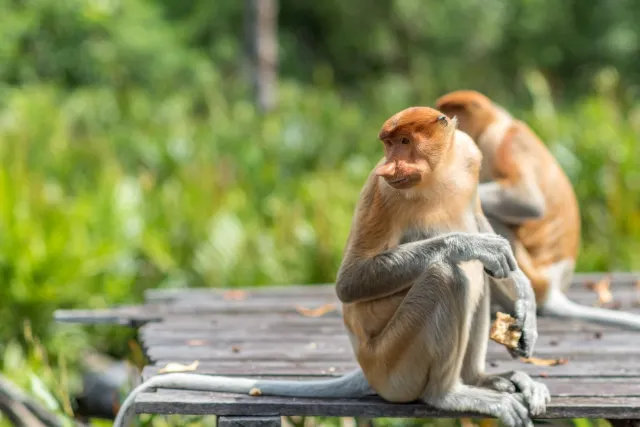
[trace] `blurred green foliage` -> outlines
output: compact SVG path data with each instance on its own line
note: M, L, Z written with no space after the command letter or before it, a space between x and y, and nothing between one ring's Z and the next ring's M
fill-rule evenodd
M353 208L366 175L382 152L375 136L385 118L411 104L429 104L448 89L475 88L491 96L529 122L551 148L575 185L582 207L583 243L578 270L628 270L640 268L640 144L640 106L637 102L640 4L631 0L578 2L542 0L464 0L444 2L409 0L299 2L280 0L280 108L265 117L255 111L242 71L243 2L235 0L0 0L0 354L16 354L17 343L27 344L21 331L26 318L54 361L66 356L70 365L87 343L114 354L125 355L127 332L100 329L97 334L52 323L51 314L56 308L95 307L140 302L144 289L154 287L225 286L333 281L350 225ZM7 370L7 357L0 364Z

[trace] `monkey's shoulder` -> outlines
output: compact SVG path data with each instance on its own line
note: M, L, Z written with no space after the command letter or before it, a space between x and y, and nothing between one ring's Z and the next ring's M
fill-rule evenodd
M483 158L483 154L473 139L466 133L458 130L456 134L455 143L455 151L457 163L457 166L474 174L479 173Z

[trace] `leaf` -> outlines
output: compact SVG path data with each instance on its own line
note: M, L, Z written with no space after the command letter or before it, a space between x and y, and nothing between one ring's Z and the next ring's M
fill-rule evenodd
M591 283L587 283L586 286L592 290L597 293L598 300L597 304L602 306L603 305L610 304L613 300L613 296L610 290L611 276L607 275L595 284Z
M223 298L226 300L244 300L247 298L248 294L246 291L242 290L229 290L223 294Z
M184 365L179 363L170 362L164 367L159 370L158 373L182 372L195 371L199 364L197 360L188 365Z
M538 366L550 366L563 365L568 363L568 359L561 358L559 359L544 359L532 357L530 358L520 358L523 362L532 364Z
M329 303L314 309L307 308L297 305L295 307L298 313L306 317L320 317L332 311L336 310L335 304Z

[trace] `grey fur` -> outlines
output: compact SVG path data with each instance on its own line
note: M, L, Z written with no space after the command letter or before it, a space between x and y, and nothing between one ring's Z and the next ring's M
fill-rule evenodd
M425 402L441 409L445 410L481 413L498 418L508 427L534 427L530 418L526 407L523 403L523 397L516 394L501 392L484 388L471 386L462 384L458 384L450 391L444 395L436 396L425 396Z
M528 188L525 190L505 187L496 182L492 181L478 184L478 193L481 201L481 205L485 215L496 218L508 224L521 224L524 220L539 219L544 215L545 207L545 203L539 188ZM518 185L526 185L527 181L525 180ZM527 194L526 198L521 196L521 194Z
M341 302L346 303L380 298L394 294L412 286L424 273L426 267L445 262L456 263L474 260L481 260L490 276L500 279L505 279L518 267L507 240L496 234L485 234L454 232L422 240L401 244L371 258L353 257L344 260L338 272L336 282L336 293Z
M447 389L442 389L443 381L434 381L435 388L425 390L422 399L427 403L442 410L463 411L470 411L498 418L508 427L532 427L531 415L538 415L544 411L549 399L549 392L545 385L535 381L526 374L509 372L495 375L487 375L483 372L486 358L487 340L475 337L487 337L490 328L489 310L490 288L485 285L484 293L474 310L472 302L459 297L465 295L466 279L460 269L455 266L448 268L443 263L441 267L430 269L438 272L439 283L446 284L449 289L454 288L454 295L459 294L457 298L440 302L449 305L449 313L466 313L472 317L465 319L460 319L463 326L469 328L469 337L460 375L462 382L457 382ZM453 344L454 331L448 329L459 325L444 320L439 324L430 318L428 324L433 324L433 329L448 337L439 339L443 352L452 351L445 346ZM425 287L420 299L435 301L430 295L441 291L430 282L424 282L429 285ZM433 317L433 309L423 315Z
M490 284L492 297L496 301L515 318L522 331L519 349L509 350L514 358L518 356L530 357L538 337L537 330L537 306L535 302L535 294L531 285L530 281L519 267L505 280L499 280L494 277L488 278ZM480 232L492 235L497 235L493 224L483 215L477 215L476 220ZM502 236L511 245L513 236ZM504 228L502 224L498 222L497 226Z
M190 373L171 373L155 376L144 382L131 391L120 408L113 425L115 427L123 427L129 424L132 406L138 394L158 387L216 392L224 392L248 394L254 388L259 389L262 395L300 397L318 397L353 398L376 394L368 384L361 369L357 369L336 379L307 381L254 380L246 378L214 376Z
M640 330L640 316L635 314L631 313L603 308L580 305L568 299L567 296L558 290L551 289L548 298L540 308L540 315L568 319L578 319L590 321L601 324L616 326L632 330Z

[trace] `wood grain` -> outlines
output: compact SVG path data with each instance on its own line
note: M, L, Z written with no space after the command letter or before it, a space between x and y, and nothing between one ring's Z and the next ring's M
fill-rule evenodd
M205 415L205 414L267 416L279 415L284 416L324 416L347 417L357 416L376 417L441 418L480 417L476 414L448 412L436 410L423 403L398 404L388 403L377 397L362 399L329 399L258 397L179 390L169 390L161 389L154 392L140 394L136 402L135 412L140 413ZM640 397L577 397L569 398L559 397L553 399L540 419L559 418L594 418L627 419L640 417Z
M61 310L56 312L56 321L82 323L108 323L139 328L139 340L151 363L142 372L143 380L158 374L159 369L171 362L188 363L198 360L197 373L264 378L314 379L341 375L357 367L342 321L339 304L332 284L234 289L222 289L152 290L146 292L146 304L101 310ZM554 366L539 366L511 358L502 345L489 341L486 369L490 374L519 369L546 383L554 397L543 418L602 418L622 420L640 417L640 340L637 333L612 326L538 317L539 336L534 357L567 359L567 363ZM478 414L456 414L436 411L420 403L402 405L387 403L378 398L345 400L260 397L181 390L160 390L141 394L136 401L136 412L165 414L205 414L262 419L287 415L390 417L450 417L473 416ZM623 310L640 313L639 292L636 286L640 273L614 273L610 289ZM595 304L598 296L584 284L602 279L605 273L577 274L568 295L571 299L582 304ZM299 306L313 309L334 303L336 309L318 317L307 317L299 312Z

